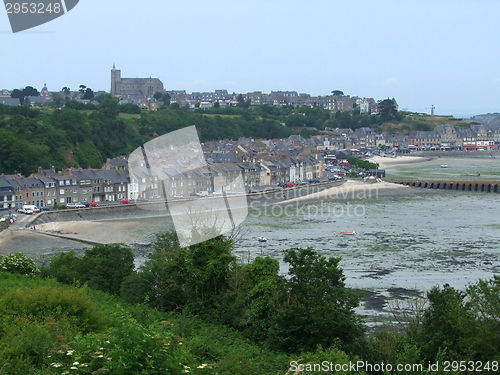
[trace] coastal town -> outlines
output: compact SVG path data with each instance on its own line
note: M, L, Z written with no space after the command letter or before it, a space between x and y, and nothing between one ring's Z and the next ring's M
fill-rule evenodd
M44 209L77 204L94 205L105 203L127 203L131 201L226 193L232 191L250 192L261 187L310 182L338 178L338 174L325 174L334 165L344 165L350 155L363 157L374 153L391 155L439 151L495 151L500 145L500 124L481 124L473 121L468 128L456 127L451 123L436 125L433 131L411 131L406 135L395 135L388 132L377 132L372 127L344 128L325 128L325 133L312 135L308 138L295 134L283 139L257 139L249 137L202 142L196 170L188 168L175 158L161 161L161 171L148 169L144 162L130 170L127 154L109 160L100 168L64 168L60 170L39 168L37 172L25 177L19 173L0 176L0 210L18 210L29 204ZM273 107L300 107L321 108L333 114L356 111L360 114L375 115L380 113L382 106L389 104L396 113L399 106L395 99L377 100L371 98L346 95L340 90L333 90L331 95L317 96L291 91L272 91L269 95L259 91L243 94L230 94L225 90L187 93L183 90L165 90L162 82L157 78L121 78L121 71L112 66L110 95L119 100L120 104L134 105L144 111L155 111L168 105L181 106L194 110L236 106L243 103L248 107L266 105ZM0 104L7 106L26 105L40 107L58 100L70 99L83 104L100 104L93 99L104 92L94 92L82 84L77 92L65 87L59 92L50 92L45 84L40 92L31 87L20 90L0 90ZM419 117L416 112L400 116Z

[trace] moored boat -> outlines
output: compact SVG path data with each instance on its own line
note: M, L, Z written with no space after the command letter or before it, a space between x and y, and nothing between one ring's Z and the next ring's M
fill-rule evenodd
M267 238L266 238L262 236L260 236L259 238L258 236L258 241L261 242L267 242Z
M343 235L354 235L357 233L353 231L341 231L340 234Z

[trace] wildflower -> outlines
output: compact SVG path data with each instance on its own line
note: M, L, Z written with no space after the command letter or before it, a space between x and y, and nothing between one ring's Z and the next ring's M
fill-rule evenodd
M103 355L102 354L97 357L99 358L103 358Z
M109 342L111 341L106 341L107 344L111 343Z
M74 366L70 367L70 370L77 370L78 368Z
M60 363L52 363L51 366L55 368L58 368L64 366Z
M66 354L68 356L69 356L73 355L74 351L75 350L68 350Z

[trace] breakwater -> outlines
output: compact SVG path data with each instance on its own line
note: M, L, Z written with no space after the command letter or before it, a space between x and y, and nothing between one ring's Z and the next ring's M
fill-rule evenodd
M427 180L393 179L388 179L385 181L407 186L419 188L439 189L443 190L476 192L491 193L500 193L500 181L461 181L439 180Z

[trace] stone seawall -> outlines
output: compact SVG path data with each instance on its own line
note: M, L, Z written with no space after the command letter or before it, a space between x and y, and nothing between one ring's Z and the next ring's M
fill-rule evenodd
M75 209L56 210L40 213L31 223L31 225L37 225L52 222L83 221L112 220L170 216L168 205L164 202L143 202L145 203L113 205ZM342 185L344 181L330 182L306 185L282 189L272 189L261 192L250 193L246 195L249 210L257 207L270 205L295 198L301 197L322 191L329 188ZM184 202L188 202L192 199L187 198L176 200L175 203L180 204ZM210 197L196 199L210 200Z

